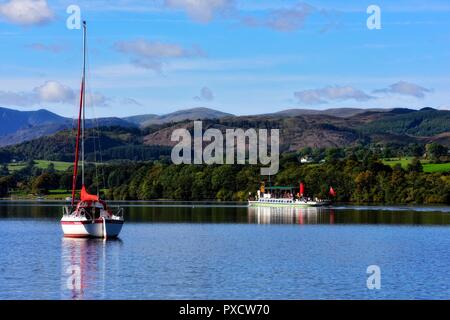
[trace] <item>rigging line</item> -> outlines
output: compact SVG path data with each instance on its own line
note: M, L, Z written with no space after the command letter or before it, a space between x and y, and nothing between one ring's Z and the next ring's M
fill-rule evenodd
M99 195L100 190L101 186L99 176L99 171L98 167L100 166L100 169L104 188L106 186L103 162L101 145L100 138L100 131L99 127L100 127L97 115L96 114L95 103L91 87L88 83L88 87L91 105L93 116L93 124L92 128L93 136L92 138L94 147L94 156L96 177L97 195ZM91 73L90 64L90 58L88 53L87 62L87 73L90 78ZM97 157L97 151L100 158L100 164ZM96 137L98 142L98 148L97 150Z
M86 87L85 89L86 83L86 63L87 41L87 27L85 21L83 21L83 81L83 85L84 89L82 92L82 110L83 114L82 123L82 160L82 186L86 185L85 184L85 111L86 107L85 105L86 101L85 96Z
M97 137L98 147L98 153L100 160L100 172L102 180L102 185L100 185L100 180L98 176L97 150L97 149L94 150L95 154L96 162L95 166L96 172L98 190L97 191L99 192L100 187L106 188L105 171L105 169L103 163L103 157L101 141L100 129L99 118L98 119L96 112L95 105L96 104L92 103L92 110L94 117L95 124L94 137L94 141ZM89 74L91 73L90 67L88 70ZM93 96L90 101L94 101ZM91 92L92 94L92 89ZM95 136L96 133L96 137Z
M100 165L101 171L103 186L103 188L106 188L106 183L104 167L103 162L101 143L100 138L100 134L98 130L97 132L98 136L99 150L100 159L101 167ZM97 125L98 127L98 123L97 121Z
M93 108L94 112L94 118L96 129L94 132L96 136L98 143L98 150L100 161L100 170L102 178L103 185L104 189L106 187L104 169L102 153L101 142L99 124L98 118L95 115L95 108ZM97 180L98 180L97 159L97 154L95 149L96 166L96 170ZM94 146L95 144L95 136L94 138ZM99 181L98 182L98 187L100 187L99 182Z
M90 131L92 132L92 137L89 139L92 140L93 145L94 157L95 177L95 181L97 192L96 192L98 197L99 195L99 182L98 184L99 179L97 163L97 149L95 135L96 132L95 123L97 119L95 112L94 104L94 100L90 83L87 84L87 89L89 100L89 104L92 111L93 116L91 129ZM87 53L86 60L86 73L88 78L91 79L90 62L90 57L89 53Z
M94 148L94 152L95 170L96 183L97 191L97 196L99 196L100 195L99 190L99 179L98 170L97 157L95 137L95 133L93 137Z

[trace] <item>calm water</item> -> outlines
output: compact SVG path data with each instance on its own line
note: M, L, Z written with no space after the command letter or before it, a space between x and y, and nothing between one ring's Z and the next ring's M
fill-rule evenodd
M0 299L349 299L450 299L450 207L418 208L398 207L338 207L331 209L250 209L244 206L190 203L143 203L125 204L126 222L118 241L64 239L59 225L61 203L41 202L0 202ZM366 270L369 265L378 265L381 269L381 290L369 290L366 285L367 275Z

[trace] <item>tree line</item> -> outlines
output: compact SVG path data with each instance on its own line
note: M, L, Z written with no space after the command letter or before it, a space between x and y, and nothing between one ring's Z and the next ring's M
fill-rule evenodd
M323 163L301 164L298 153L284 155L280 162L280 171L276 176L268 177L259 176L259 166L241 165L175 165L165 161L108 163L100 166L88 165L86 169L86 185L92 194L99 191L104 198L118 200L153 200L157 199L194 200L245 201L257 191L262 183L266 185L298 186L300 181L306 185L306 195L327 198L330 185L336 191L335 202L362 203L423 204L450 204L450 173L424 173L419 159L415 159L405 169L399 165L392 167L383 164L374 151L361 154L354 152L344 155L335 150L326 152L326 159ZM31 160L26 167L14 172L9 172L6 166L0 168L0 198L18 190L35 194L45 194L54 189L71 190L72 168L60 173L51 166L45 169L37 168Z

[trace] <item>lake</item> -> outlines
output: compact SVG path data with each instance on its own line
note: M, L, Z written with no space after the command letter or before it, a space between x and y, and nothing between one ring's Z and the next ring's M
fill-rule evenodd
M126 222L118 240L64 239L59 223L63 203L54 202L0 201L0 299L450 299L450 207L403 207L341 206L317 209L248 208L241 204L165 202L145 202L123 203ZM379 266L379 289L368 289L368 266Z

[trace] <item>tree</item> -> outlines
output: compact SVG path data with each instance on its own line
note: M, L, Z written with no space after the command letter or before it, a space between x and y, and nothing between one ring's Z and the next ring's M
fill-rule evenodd
M344 157L344 154L342 149L338 148L329 148L331 149L327 149L325 153L325 160L328 162L337 160Z
M7 165L5 164L1 166L0 171L0 176L8 176L10 173Z
M63 172L61 175L59 182L59 187L60 189L69 190L72 188L72 173L68 172Z
M4 150L0 150L0 163L7 163L11 161L11 157L12 158L10 153Z
M447 155L448 151L449 150L445 147L437 143L434 142L426 145L426 149L427 157L429 157L432 161L439 162L440 158L441 157Z
M0 197L4 197L8 195L9 179L8 177L3 177L1 178L0 179Z
M419 159L418 158L414 158L408 165L407 170L410 172L423 172L423 167Z
M423 146L420 145L416 143L412 144L411 143L408 147L409 151L409 154L415 157L420 157L424 154L425 150L424 150Z
M390 147L386 146L386 147L382 149L382 157L385 158L391 158L395 156L394 152L393 151Z
M54 173L56 172L54 163L50 162L52 163L49 163L45 171L49 173Z
M313 151L311 147L305 147L301 149L300 148L299 153L298 151L300 157L305 156L311 156L311 155Z
M35 194L48 194L49 190L52 189L57 188L59 185L59 178L56 174L48 173L44 173L39 176L35 178L32 184L32 192Z

